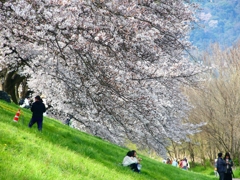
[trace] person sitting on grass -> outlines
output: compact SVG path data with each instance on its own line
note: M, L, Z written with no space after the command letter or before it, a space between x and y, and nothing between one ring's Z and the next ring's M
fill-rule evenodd
M138 167L139 162L138 161L136 157L134 157L134 152L132 151L128 151L128 152L124 158L122 163L123 165L124 166L129 167L134 171L139 173L140 171Z
M172 162L172 166L178 167L178 163L176 157Z

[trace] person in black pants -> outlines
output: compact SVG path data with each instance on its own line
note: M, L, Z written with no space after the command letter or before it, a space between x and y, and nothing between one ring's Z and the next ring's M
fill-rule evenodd
M233 174L232 170L233 162L230 156L230 154L231 153L227 152L224 157L225 158L223 158L227 165L226 167L226 171L224 176L224 180L232 180L232 174Z
M36 122L38 126L38 130L41 131L42 131L43 115L43 114L46 110L45 105L43 103L41 98L39 97L41 96L36 96L35 98L35 102L32 104L31 109L32 113L32 117L30 121L28 126L31 128Z
M222 152L218 153L217 168L217 169L219 176L219 180L224 180L225 172L226 172L226 168L227 164L226 163L222 158L222 153L220 153Z

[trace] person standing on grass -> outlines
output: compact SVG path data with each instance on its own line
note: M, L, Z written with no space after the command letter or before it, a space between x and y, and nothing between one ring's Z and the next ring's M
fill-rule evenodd
M226 163L222 158L222 153L220 153L222 152L218 153L217 168L217 169L219 176L219 180L224 180L225 172L226 172L226 168L227 164Z
M232 170L233 162L230 156L230 153L227 152L224 157L224 161L226 162L227 166L226 165L226 170L224 178L224 180L232 180L232 174L233 174Z
M28 126L31 128L36 122L38 126L38 130L41 131L42 131L43 115L43 114L46 110L45 105L43 103L41 98L39 97L41 96L36 96L35 98L35 102L32 104L31 109L32 113L32 117L30 121Z

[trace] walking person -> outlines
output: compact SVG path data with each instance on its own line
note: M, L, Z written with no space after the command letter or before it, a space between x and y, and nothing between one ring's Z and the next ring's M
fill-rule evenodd
M232 170L233 162L230 156L230 153L227 152L224 157L224 161L226 162L227 166L226 167L226 171L224 176L224 180L232 180L232 174L233 174Z
M226 168L227 164L226 163L222 158L222 153L220 153L222 152L218 153L217 168L217 169L219 176L219 180L224 180L225 172L226 172Z
M30 121L28 126L31 128L36 122L37 124L39 132L40 131L42 131L43 115L43 114L46 110L45 105L43 103L41 98L39 97L41 96L36 96L35 98L35 102L32 104L31 109L32 113L32 117Z

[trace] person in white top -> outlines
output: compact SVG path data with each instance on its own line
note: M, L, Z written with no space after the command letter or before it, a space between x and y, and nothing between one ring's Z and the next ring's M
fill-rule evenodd
M128 166L134 163L137 163L137 161L133 156L132 151L129 151L125 157L124 156L123 163L122 161L123 166Z
M125 157L124 156L123 163L122 161L123 166L129 166L132 170L136 172L140 172L141 167L140 162L137 157L136 155L136 151L132 150L134 151L129 151Z

